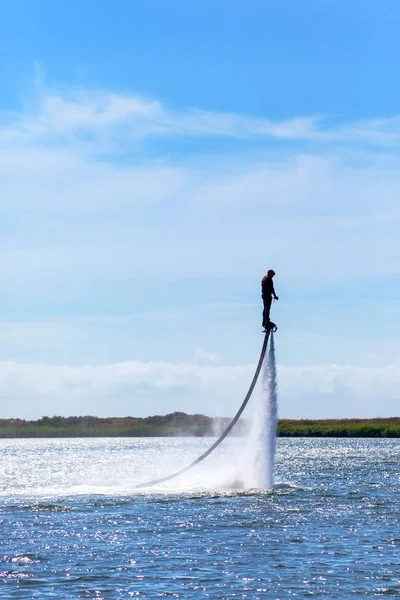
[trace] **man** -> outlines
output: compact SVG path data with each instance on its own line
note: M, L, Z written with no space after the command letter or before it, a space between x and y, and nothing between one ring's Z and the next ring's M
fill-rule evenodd
M273 277L275 276L275 272L271 269L272 270L268 270L267 274L262 280L261 287L262 285L262 296L264 308L263 309L263 322L262 324L263 328L267 330L270 322L270 310L273 296L275 300L278 300L278 297L275 292L273 282Z

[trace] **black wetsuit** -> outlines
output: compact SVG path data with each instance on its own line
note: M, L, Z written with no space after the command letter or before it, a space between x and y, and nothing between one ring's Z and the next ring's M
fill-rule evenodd
M264 308L263 309L263 319L262 326L266 327L270 321L270 311L272 300L272 296L276 296L273 283L272 277L266 276L263 279L261 284L262 288L262 296Z

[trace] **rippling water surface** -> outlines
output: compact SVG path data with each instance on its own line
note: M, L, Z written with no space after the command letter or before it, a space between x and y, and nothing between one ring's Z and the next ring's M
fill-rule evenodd
M271 491L243 488L247 466L241 440L231 439L189 475L160 488L135 490L135 484L183 466L209 446L210 439L0 440L0 598L94 598L113 599L170 597L181 598L324 598L336 599L400 597L400 545L399 440L279 440L277 450L277 486Z

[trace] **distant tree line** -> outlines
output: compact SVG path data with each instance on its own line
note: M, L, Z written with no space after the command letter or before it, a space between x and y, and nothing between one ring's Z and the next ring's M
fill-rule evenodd
M129 417L117 418L101 418L93 416L73 416L69 417L55 416L51 417L45 416L35 421L19 419L0 419L0 438L43 438L66 437L146 437L195 436L199 437L219 435L230 422L230 418L213 418L199 414L189 415L182 412L176 412L161 416L157 415L144 418ZM400 438L400 418L320 420L280 420L278 424L278 435L282 437L349 437ZM248 428L248 422L242 419L233 430L233 435L244 435Z
M52 417L45 416L35 421L30 421L19 419L0 419L0 438L16 438L31 437L35 438L54 437L147 437L182 436L187 435L200 437L218 435L230 422L230 418L212 418L199 414L191 415L181 412L176 412L163 416L156 415L144 418L131 417L113 418L101 418L93 416L78 416L64 417L56 415ZM239 435L243 430L243 423L238 430Z

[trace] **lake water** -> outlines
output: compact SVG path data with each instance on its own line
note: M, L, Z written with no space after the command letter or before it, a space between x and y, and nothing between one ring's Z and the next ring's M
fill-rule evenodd
M335 599L400 597L400 490L399 486L400 440L349 440L279 439L277 447L276 480L282 484L269 491L243 488L247 470L244 440L230 438L202 464L186 476L157 488L136 490L135 484L184 466L209 446L211 439L149 439L0 440L0 598L75 599L82 598L115 599L168 597L175 598L324 598Z

